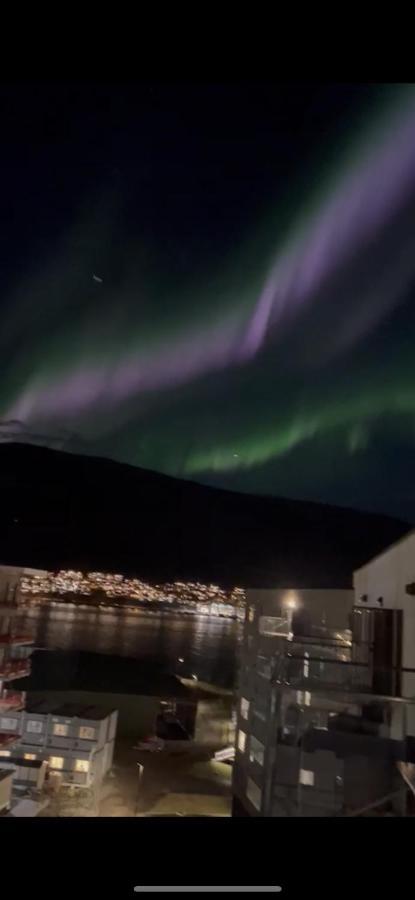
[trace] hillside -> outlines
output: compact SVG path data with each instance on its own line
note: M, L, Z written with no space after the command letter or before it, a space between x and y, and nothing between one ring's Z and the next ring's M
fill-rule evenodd
M53 569L64 567L105 570L137 575L151 581L188 579L246 586L350 586L352 570L403 535L409 528L407 524L390 518L306 502L252 496L214 489L104 459L81 456L31 445L0 443L0 562Z

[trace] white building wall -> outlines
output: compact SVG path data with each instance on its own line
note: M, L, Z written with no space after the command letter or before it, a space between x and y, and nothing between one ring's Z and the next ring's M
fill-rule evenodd
M379 608L378 598L383 598L383 608L392 609L403 610L402 668L415 669L415 597L408 594L406 590L407 585L415 582L415 531L354 572L355 605L365 608ZM415 698L415 673L405 672L402 677L402 693L404 697ZM415 709L408 708L408 732L415 736Z
M118 719L118 712L119 711L115 710L111 713L108 726L107 741L114 741L117 729Z
M92 760L92 773L94 781L101 781L104 776L105 772L105 747L103 747L94 753Z
M6 811L10 806L11 799L12 779L12 772L5 772L4 769L0 771L0 812Z
M104 749L104 762L103 766L104 770L105 775L111 769L113 761L114 749L114 740L113 740L106 743Z
M355 603L363 608L372 607L379 608L378 598L383 597L383 608L398 609L403 609L403 653L402 664L404 668L415 668L415 596L410 596L406 591L406 586L411 583L415 583L415 531L407 537L391 547L386 551L359 569L354 574ZM366 601L361 600L363 596L367 597ZM415 696L415 684L413 693Z

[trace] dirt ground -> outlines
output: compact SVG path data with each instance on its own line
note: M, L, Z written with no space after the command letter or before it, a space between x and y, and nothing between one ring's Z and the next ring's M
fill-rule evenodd
M134 751L131 741L117 741L113 770L102 786L99 807L99 816L119 817L151 814L160 800L164 799L163 808L173 815L177 812L177 795L194 795L192 806L195 815L207 814L203 801L204 796L215 796L223 799L223 804L217 804L225 810L221 814L226 815L226 809L230 809L230 801L231 767L211 760L212 750L190 743L186 749L174 752L166 750L156 753ZM137 763L143 766L141 778Z

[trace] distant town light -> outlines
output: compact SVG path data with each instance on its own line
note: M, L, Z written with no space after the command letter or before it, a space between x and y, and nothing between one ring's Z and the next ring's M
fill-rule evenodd
M72 603L72 595L87 596L101 605L114 599L119 607L122 601L136 600L147 603L176 604L179 610L185 613L192 612L205 616L217 615L234 618L242 618L246 595L242 588L223 589L217 585L194 582L178 582L155 585L151 585L136 578L132 578L117 574L93 571L84 573L73 570L61 570L56 573L41 571L28 573L22 578L20 587L22 594L51 596L68 594Z

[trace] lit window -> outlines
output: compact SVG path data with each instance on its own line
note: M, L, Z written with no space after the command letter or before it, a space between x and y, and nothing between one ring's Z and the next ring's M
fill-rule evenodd
M68 725L60 723L55 723L53 726L53 734L59 736L66 736L68 735L69 727Z
M41 733L43 730L43 722L40 720L29 720L26 724L26 731L30 733Z
M14 731L17 729L18 721L16 718L11 718L3 717L0 721L0 725L1 729L8 731Z
M9 750L1 750L0 753L0 757L10 757L11 753L11 751Z
M94 740L95 738L95 728L90 727L86 726L81 726L79 729L79 738L85 739L88 740Z
M238 734L238 738L237 742L238 748L242 753L245 751L246 741L246 734L243 730L239 730Z
M63 769L64 761L64 757L50 756L49 759L49 764L52 769L59 769L59 770Z
M30 753L24 753L24 759L29 760L36 760L36 754Z
M255 783L252 779L248 777L247 782L246 793L248 798L253 805L259 811L261 807L261 790Z
M244 719L248 719L249 709L250 705L250 701L242 697L241 700L240 709L241 715Z
M311 770L300 769L299 776L299 783L303 785L312 786L314 785L314 772Z
M303 705L308 706L312 705L311 704L311 693L307 691L297 691L296 694L296 701L299 706Z
M255 617L255 608L254 606L250 606L248 610L248 619L249 623L252 623L254 621Z
M249 743L249 758L250 762L257 762L261 767L264 763L264 745L259 741L252 735L251 735Z
M88 772L89 770L89 761L85 759L77 759L75 763L75 771L80 772Z

